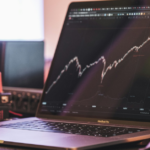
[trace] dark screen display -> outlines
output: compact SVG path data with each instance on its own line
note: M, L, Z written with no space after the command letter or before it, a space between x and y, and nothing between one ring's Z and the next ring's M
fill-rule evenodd
M93 117L111 118L115 117L133 119L149 119L150 115L150 37L150 4L146 1L132 1L124 3L120 2L108 2L82 3L82 8L79 3L71 5L67 14L62 32L51 68L44 92L44 93L40 108L40 112L55 115Z
M6 42L5 51L5 59L4 63L3 80L3 86L10 87L15 87L30 88L41 89L43 88L44 80L44 42L42 41L8 41Z

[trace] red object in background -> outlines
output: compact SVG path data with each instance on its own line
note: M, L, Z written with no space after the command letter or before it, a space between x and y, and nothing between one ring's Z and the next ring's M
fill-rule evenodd
M0 71L0 93L4 92L3 91L2 86L2 76Z
M19 113L15 113L15 112L9 110L9 114L10 113L17 116L22 117L23 115Z
M3 120L3 110L1 110L0 113L0 120Z

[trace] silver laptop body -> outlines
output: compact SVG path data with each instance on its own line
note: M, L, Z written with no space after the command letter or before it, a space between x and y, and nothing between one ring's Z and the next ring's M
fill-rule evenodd
M10 121L0 122L0 144L21 146L48 149L64 149L69 150L86 149L90 149L123 143L143 140L150 137L150 104L149 100L150 96L150 81L149 60L150 54L149 50L150 44L150 27L150 1L146 0L135 0L125 1L120 1L79 2L71 3L68 10L55 54L41 100L37 110L36 117ZM100 133L99 131L87 131L71 132L67 131L62 133L49 131L46 126L41 122L47 123L64 124L93 127L91 129L103 128ZM34 122L39 122L41 128L43 124L43 131ZM35 125L35 128L30 128L30 122ZM25 124L29 127L24 128Z

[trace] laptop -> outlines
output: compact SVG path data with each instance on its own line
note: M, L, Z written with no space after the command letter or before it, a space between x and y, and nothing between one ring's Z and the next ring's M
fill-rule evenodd
M45 85L40 103L37 110L36 117L10 121L0 122L0 144L13 145L31 147L46 149L70 150L85 149L90 149L123 143L143 140L150 138L150 73L149 69L150 63L150 0L123 0L121 1L78 2L75 2L70 4L67 12L63 27L49 74Z

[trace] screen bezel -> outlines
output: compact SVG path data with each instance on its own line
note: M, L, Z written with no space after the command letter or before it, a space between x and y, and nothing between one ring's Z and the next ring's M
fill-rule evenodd
M64 33L64 26L67 20L68 12L69 14L70 9L74 8L99 7L119 7L136 6L141 6L141 4L147 5L149 4L150 6L150 1L146 0L125 0L127 1L119 0L110 0L108 1L104 1L82 2L73 2L69 5L67 13L65 19L60 36L56 49L54 56L49 73L47 81L49 79L51 75L51 74L55 68L54 69L53 65L55 62L55 56L57 55L58 47L59 44L62 38L62 36ZM40 112L41 105L43 98L44 100L44 95L43 93L42 95L36 114L36 117L44 118L55 119L72 120L96 122L99 120L108 120L112 123L115 123L114 120L118 122L117 123L125 124L125 122L129 123L134 124L133 120L136 121L140 121L144 122L144 125L146 125L145 122L150 120L150 119L146 119L148 118L147 116L139 119L138 118L132 119L134 118L123 118L122 120L121 116L119 117L104 118L98 117L100 118L85 117L81 117L67 116L53 115L48 113ZM46 82L43 92L44 93L45 93L48 82ZM119 122L117 121L120 120Z

